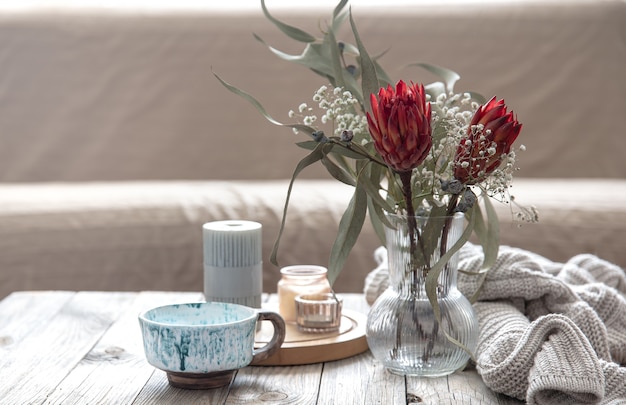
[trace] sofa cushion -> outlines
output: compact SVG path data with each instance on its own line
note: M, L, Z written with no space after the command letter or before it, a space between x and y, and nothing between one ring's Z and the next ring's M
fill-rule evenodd
M287 181L247 182L124 182L17 184L0 186L0 297L12 291L25 289L172 290L203 291L202 224L213 220L240 219L259 221L263 227L264 291L274 292L280 275L278 269L269 263L269 255L278 232L287 188ZM336 182L308 181L295 185L279 256L280 264L326 264L340 217L351 196L351 189ZM338 290L361 291L363 277L373 266L373 249L379 244L374 234L366 232L348 262L346 270L336 285Z
M495 205L501 222L500 232L501 244L518 247L538 253L554 261L563 262L579 253L591 253L626 268L626 252L623 245L626 240L626 180L618 179L530 179L520 178L514 180L510 191L519 205L536 206L539 213L539 224L524 224L512 220L511 210L517 209L500 203Z
M37 289L106 290L172 290L203 291L202 224L209 221L229 219L246 219L260 222L263 226L264 292L275 292L279 269L269 263L269 255L278 232L288 183L284 181L162 181L156 182L45 183L0 185L0 298L14 290ZM626 181L570 180L539 180L517 179L512 190L519 204L536 205L540 215L540 223L520 225L512 221L510 208L501 204L495 205L501 220L501 243L534 251L554 260L563 261L578 253L593 253L622 267L626 266L626 250L622 247L626 236ZM279 255L280 264L326 264L341 216L352 194L352 188L334 181L314 180L298 180L295 184ZM338 292L361 292L366 274L376 266L372 252L381 244L367 223L335 287Z

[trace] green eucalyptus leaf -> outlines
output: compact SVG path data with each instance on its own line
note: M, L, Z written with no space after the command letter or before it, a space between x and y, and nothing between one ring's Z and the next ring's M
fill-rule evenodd
M335 80L333 76L326 74L313 68L310 68L312 72L326 79L328 83L329 83L334 86L335 84Z
M475 231L483 250L484 260L481 269L481 273L487 269L491 268L495 263L499 248L499 220L490 199L487 194L483 192L482 194L482 198L487 216L486 219L483 215L479 205L475 204L473 208L476 221Z
M358 181L374 204L376 206L381 208L379 209L389 212L393 212L394 207L390 205L388 201L381 196L379 187L379 183L372 182L365 172L367 171L365 169L360 172L358 177ZM371 164L368 164L368 168L372 166Z
M341 0L337 5L333 11L333 17L336 18L338 17L348 2L348 0Z
M473 100L480 104L484 104L488 101L487 100L482 94L476 92L470 91L466 93L468 93L472 99Z
M353 167L354 166L352 161L344 156L343 153L334 153L338 150L342 152L343 148L340 148L335 150L331 155L340 167L342 168L347 172L354 178L356 178L356 173Z
M302 170L320 160L323 159L324 155L323 149L324 145L320 143L311 153L306 156L297 164L290 181L284 206L283 213L279 233L273 247L270 257L270 262L279 267L277 256L281 238L284 230L287 214L289 202L295 180Z
M363 156L352 149L350 148L343 147L339 148L335 148L333 151L334 155L343 157L357 160L361 160L365 159L364 156Z
M349 254L357 240L363 225L366 216L367 208L367 195L360 185L356 185L354 194L349 204L340 221L338 232L334 243L331 249L331 253L329 262L328 275L329 283L333 284L343 268Z
M376 160L377 163L380 163L381 166L385 168L387 167L386 165L382 160L378 161L380 159L377 154L373 146L373 142L363 145L357 142L352 142L348 146L349 150L361 157L361 159Z
M450 130L451 126L448 120L444 119L439 119L436 123L432 130L432 134L433 144L438 144L447 137ZM445 165L442 163L443 168L445 169ZM442 117L442 113L437 116Z
M394 82L392 80L377 61L375 58L373 63L374 63L378 79L378 86L381 87L386 87L389 85L394 85Z
M379 63L378 60L388 52L388 50L386 50L381 53L377 55L369 57L374 65L378 80L378 87L385 87L390 84L393 85L394 83ZM346 43L345 46L344 53L349 53L355 56L359 56L359 52L358 48L351 44Z
M331 60L335 79L335 87L339 87L346 88L346 81L344 78L344 69L342 65L341 58L338 45L332 29L329 29L325 37L324 44L329 47Z
M322 43L307 43L303 52L299 55L292 55L279 50L267 44L262 38L255 34L254 37L260 42L267 46L270 51L280 58L286 61L306 66L322 76L333 76L334 71L331 63L330 50Z
M305 66L314 72L327 80L335 87L343 87L351 92L357 100L361 101L361 91L355 78L350 75L343 75L343 69L339 67L338 74L335 65L336 57L333 56L333 52L338 51L337 45L332 45L329 35L325 36L324 42L320 43L308 43L303 51L300 55L296 55L288 54L269 45L261 38L255 34L255 38L266 46L270 51L283 60Z
M469 239L474 229L474 222L470 221L465 228L462 234L459 238L445 254L441 256L435 265L431 267L426 277L425 286L427 296L432 307L437 322L441 325L441 309L437 299L438 279L440 274L454 254L458 252ZM474 361L474 355L469 348L468 348L452 336L445 329L441 328L447 339L468 353Z
M446 93L446 89L444 83L440 82L434 82L424 86L425 93L429 95L431 97L431 101L436 101L439 96Z
M368 197L368 211L370 214L370 222L374 230L382 245L384 246L386 245L385 226L384 227L385 214L381 207L373 203L372 199Z
M404 204L404 200L402 192L402 187L397 175L390 173L388 177L387 191L388 199L394 202L398 205L398 208L402 208Z
M316 148L319 144L320 143L312 140L308 141L297 142L296 145L304 149L308 150L312 150Z
M379 87L385 86L388 84L393 84L393 83L389 76L378 62L378 59L382 58L389 50L388 49L377 55L371 57L372 62L374 63L379 81ZM359 56L359 51L357 47L352 44L348 43L344 43L344 54L349 54L355 56Z
M330 153L331 154L338 159L343 157L356 160L362 160L366 159L366 157L352 148L357 144L350 144L350 146L346 146L342 144L337 143L337 147L333 149ZM303 142L296 142L296 145L304 149L311 150L316 149L318 142L314 141L305 141Z
M363 103L366 112L371 112L370 94L378 94L379 88L380 88L375 65L367 52L365 47L361 40L355 23L351 13L350 16L350 21L352 30L357 44L362 73L362 89Z
M370 221L375 232L384 247L386 245L385 226L391 226L388 221L385 215L385 212L393 212L394 208L387 199L382 198L379 187L383 174L384 168L378 165L369 164L366 171L362 172L361 176L367 177L364 183L368 183L370 190L368 191L368 211L370 214Z
M491 268L496 262L499 248L499 222L497 214L494 208L490 198L485 191L483 197L484 204L487 217L487 231L486 240L482 242L483 250L485 257L483 267L485 269Z
M480 207L478 204L474 204L474 205L466 214L466 215L474 225L475 232L482 244L482 241L486 234L486 228ZM476 290L469 299L471 303L476 302L482 290L488 271L490 267L485 267L484 261L481 270L477 273L459 270L466 274L479 277L478 286Z
M366 158L357 152L348 147L343 146L337 147L332 150L331 155L340 157L339 156L357 160L364 159ZM313 150L317 146L318 142L312 140L308 141L297 142L296 145L304 149Z
M360 102L361 98L361 90L355 78L351 75L343 75L345 69L342 67L339 58L339 49L333 34L330 32L324 36L324 42L308 43L300 55L294 55L286 53L269 45L262 38L255 34L254 37L265 46L274 54L283 60L305 66L312 70L313 72L329 81L334 87L342 87L350 91Z
M310 135L316 130L309 126L301 124L284 124L276 120L268 114L264 108L259 101L249 94L228 83L216 74L214 73L215 77L229 90L233 93L242 97L250 102L266 119L266 120L275 125L280 126L297 129L299 131L301 131Z
M478 204L474 204L474 205L468 212L475 220L475 227L474 231L484 252L487 242L488 234L487 227L480 207ZM484 268L484 264L478 272L473 272L463 271L465 274L476 275L480 274Z
M453 71L447 68L432 64L426 63L413 63L408 66L417 66L421 67L438 76L443 79L447 92L453 92L454 86L456 82L460 79L460 75Z
M266 18L276 25L281 31L294 40L307 43L313 42L317 39L310 34L298 28L291 26L280 21L272 16L267 9L264 0L261 0L261 6L264 14Z
M344 42L344 54L348 54L354 56L358 56L359 54L358 48L354 45L350 43Z
M356 186L356 180L346 171L333 162L333 161L326 156L324 156L321 161L330 175L334 178L343 183L352 186Z
M474 229L474 225L473 221L469 221L464 230L459 238L433 266L431 266L426 277L426 284L427 294L431 303L431 304L436 303L436 290L438 283L438 278L441 272L452 256L462 248L469 239ZM438 305L434 305L433 308L437 307L435 313L439 311Z
M423 259L429 261L440 244L440 237L445 226L448 221L447 210L446 205L438 206L433 205L421 233L420 238L420 242L418 248L422 250Z
M337 5L334 10L333 12L332 27L333 31L337 32L337 31L345 20L347 13L343 11L348 2L348 0L341 0Z
M390 84L394 85L392 80L378 62L378 59L382 57L389 50L386 50L380 54L370 58L375 68L376 73L378 80L378 87L385 87ZM344 55L350 55L354 56L358 58L360 54L358 48L354 45L350 43L344 42ZM362 72L362 66L358 69L358 73ZM356 77L360 76L358 74L354 76Z

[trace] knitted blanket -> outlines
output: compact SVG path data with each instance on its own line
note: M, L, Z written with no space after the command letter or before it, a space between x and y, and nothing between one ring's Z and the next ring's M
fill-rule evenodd
M478 300L474 305L480 325L479 342L475 354L477 370L487 386L493 390L525 401L529 404L626 404L626 271L615 265L588 254L575 256L565 263L556 263L530 252L510 247L501 247L494 267L490 270ZM380 247L374 254L379 266L366 277L364 292L370 305L388 286L386 250ZM482 263L482 248L468 243L459 251L459 269L475 272L479 270ZM477 289L478 277L459 274L458 284L461 291L468 296Z

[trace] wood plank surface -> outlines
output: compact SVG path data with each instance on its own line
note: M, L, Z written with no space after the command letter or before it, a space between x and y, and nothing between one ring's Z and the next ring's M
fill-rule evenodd
M172 303L199 301L203 299L202 293L194 293L144 292L136 296L131 305L123 307L121 316L106 332L97 343L77 365L49 397L46 403L53 404L114 404L130 404L143 388L155 370L145 359L137 314L147 309Z
M354 372L350 367L362 367L364 363L370 366L364 377L375 378L374 388L375 392L368 393L362 403L417 404L421 405L430 404L454 404L511 405L523 404L523 401L496 394L487 387L473 367L469 366L467 370L457 372L445 377L435 378L403 377L395 375L385 370L368 351L369 359L352 363L348 359L337 367L340 376L333 376L329 380ZM366 313L370 309L363 295L357 294L349 294L344 297L344 302L348 307ZM325 372L332 369L333 363L328 363L325 368ZM330 389L321 389L321 393L325 395ZM395 390L401 391L401 399L396 395ZM367 391L369 387L364 387L361 380L362 391ZM383 397L385 401L378 402ZM394 396L388 398L390 394Z
M40 319L42 324L35 333L30 333L14 344L10 351L4 354L0 360L0 402L7 404L43 403L56 386L60 384L68 373L77 365L135 296L131 293L111 293L81 292L76 294L52 316L46 319Z
M319 333L307 333L299 331L296 324L286 324L286 331L284 343L277 352L265 360L253 363L254 365L273 366L304 365L336 360L351 357L369 350L366 339L365 332L366 314L344 308L341 326L338 332ZM267 322L263 322L262 326L256 336L255 345L257 349L270 342L274 332L273 326Z
M239 370L230 388L231 388L226 404L317 404L320 377L323 367L323 363L309 365L297 366L269 367L265 366L249 367Z
M320 388L319 404L341 403L350 404L404 404L406 395L405 378L387 372L381 364L375 361L372 355L369 351L360 355L340 361L325 363ZM344 299L344 306L366 314L370 308L362 294L341 294Z
M73 292L47 291L43 292L35 292L27 294L14 294L7 297L0 302L0 358L2 358L7 351L12 349L14 344L21 342L27 335L31 333L35 334L40 333L41 329L46 325L49 319L53 316L74 296Z
M379 362L376 362L369 351L363 354L344 360L326 363L323 371L318 404L405 404L405 381L404 377L392 374L386 371Z
M187 390L170 387L165 373L156 369L132 404L135 405L164 405L183 404L187 405L204 404L222 404L226 403L229 392L229 387L224 387L208 390Z
M467 404L512 405L524 403L491 392L472 368L445 377L432 379L399 376L390 373L368 352L342 360L298 366L271 367L263 366L246 367L238 371L230 385L212 390L184 390L170 387L165 373L149 365L145 359L137 316L142 310L175 302L194 302L202 299L201 293L144 292L140 293L62 292L26 292L11 294L0 302L0 404L259 404ZM369 307L361 294L344 294L344 307L366 313ZM275 302L276 296L265 297L268 302Z

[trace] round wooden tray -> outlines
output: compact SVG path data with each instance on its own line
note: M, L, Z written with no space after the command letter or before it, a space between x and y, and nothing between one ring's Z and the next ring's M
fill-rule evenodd
M332 333L306 333L300 332L295 324L287 323L286 328L286 335L285 340L279 351L267 359L253 365L302 365L342 359L362 353L368 350L365 332L366 315L358 312L343 309L340 330ZM262 322L261 327L256 336L255 348L261 347L271 340L273 329L269 322Z

